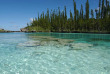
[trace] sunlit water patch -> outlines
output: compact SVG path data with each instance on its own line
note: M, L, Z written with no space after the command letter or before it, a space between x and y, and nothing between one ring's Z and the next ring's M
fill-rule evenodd
M1 33L0 36L0 74L110 74L110 35L106 34L85 34L79 33L81 34L73 33Z

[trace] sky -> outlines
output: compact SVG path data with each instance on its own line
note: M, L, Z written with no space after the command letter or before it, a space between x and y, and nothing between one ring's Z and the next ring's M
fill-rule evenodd
M5 28L3 29L8 30L19 31L21 27L22 28L23 28L27 26L27 23L31 22L33 18L37 17L38 13L40 14L44 11L45 13L48 7L49 10L53 9L57 9L59 6L61 10L63 10L65 5L67 8L67 14L69 18L69 13L70 9L71 9L73 13L73 0L0 0L0 28ZM90 9L94 9L94 11L97 7L98 9L98 1L100 0L89 0L90 8ZM86 0L75 0L77 5L77 9L80 9L81 5L82 3L85 10L85 6Z

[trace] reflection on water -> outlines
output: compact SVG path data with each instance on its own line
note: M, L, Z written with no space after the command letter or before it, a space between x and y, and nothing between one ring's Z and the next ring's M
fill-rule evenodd
M35 73L44 74L102 74L110 74L110 35L108 34L92 34L74 33L7 33L3 33L1 34L0 35L0 74L37 74Z
M96 38L92 38L89 40L94 41L101 41L110 42L110 39L106 39Z
M52 36L56 38L60 38L71 39L79 39L83 38L86 39L84 38L88 39L92 38L96 39L94 38L101 39L109 39L110 41L110 35L108 34L94 34L80 33L35 33L31 34L32 33L26 35L39 36Z
M79 42L84 43L90 43L94 45L95 46L99 45L103 45L107 46L109 44L110 40L110 35L108 34L93 34L79 33L36 33L32 34L28 34L28 36L45 36L50 37L48 36L56 38L67 39L74 40L74 42L78 43L76 42L81 43Z

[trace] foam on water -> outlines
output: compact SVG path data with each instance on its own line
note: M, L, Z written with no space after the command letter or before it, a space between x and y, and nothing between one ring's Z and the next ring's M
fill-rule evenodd
M109 41L110 35L86 34L75 34L49 33L36 33L32 34L18 33L6 33L4 34L0 34L0 74L110 74L110 43Z

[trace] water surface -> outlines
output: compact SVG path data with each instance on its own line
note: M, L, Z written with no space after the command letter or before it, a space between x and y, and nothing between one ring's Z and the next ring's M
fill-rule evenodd
M0 74L110 74L110 35L108 34L94 34L76 33L0 33Z

